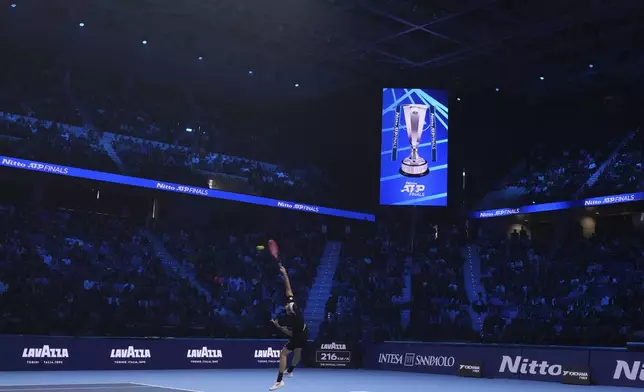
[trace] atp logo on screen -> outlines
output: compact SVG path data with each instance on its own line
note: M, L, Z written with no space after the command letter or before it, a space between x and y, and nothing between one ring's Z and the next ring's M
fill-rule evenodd
M414 182L407 181L401 190L401 192L406 193L410 196L413 197L421 197L425 196L425 185Z

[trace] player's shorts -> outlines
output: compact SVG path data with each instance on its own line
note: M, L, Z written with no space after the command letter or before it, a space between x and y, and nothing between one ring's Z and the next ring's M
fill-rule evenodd
M292 351L295 349L299 349L304 348L307 342L308 338L308 329L306 329L295 335L287 342L285 346L284 346L287 350Z

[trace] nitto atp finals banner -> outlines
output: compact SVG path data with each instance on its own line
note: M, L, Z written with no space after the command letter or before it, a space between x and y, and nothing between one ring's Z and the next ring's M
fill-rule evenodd
M448 94L442 90L395 88L384 88L383 93L382 124L381 134L380 205L406 205L447 206L448 130Z

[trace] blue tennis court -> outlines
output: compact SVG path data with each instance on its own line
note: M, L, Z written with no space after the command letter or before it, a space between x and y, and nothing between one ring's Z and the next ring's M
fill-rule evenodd
M185 392L246 391L267 391L274 381L276 374L274 370L179 370L175 371L66 371L44 372L0 372L0 392L47 392L51 391L74 392L164 392L181 391ZM285 379L287 385L279 391L326 392L388 392L402 390L409 392L439 391L444 392L469 392L475 390L479 392L551 391L572 391L588 388L594 392L605 391L632 391L633 388L601 386L576 386L551 383L503 379L472 379L447 376L411 373L355 370L297 369L295 377Z

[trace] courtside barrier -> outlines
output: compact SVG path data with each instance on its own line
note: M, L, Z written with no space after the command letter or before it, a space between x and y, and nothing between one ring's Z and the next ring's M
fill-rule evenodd
M618 386L644 387L644 352L630 352L625 349L545 346L511 346L494 345L387 342L366 347L364 362L366 369L417 372L471 377L510 378L584 385L594 384Z
M0 371L31 370L143 370L166 369L221 369L244 368L275 368L279 362L281 349L286 341L282 340L210 339L146 338L88 338L33 336L5 336L0 336ZM305 351L311 358L304 358L310 365L324 367L357 367L353 353L353 345L333 342L316 342L309 344L309 348Z
M130 338L85 338L30 336L0 336L0 370L134 370L157 369L226 368L273 368L277 366L284 341L274 340L229 340L207 339L174 339L170 338L156 339Z
M367 369L378 370L418 372L469 377L508 378L586 385L593 384L644 388L644 352L629 351L624 348L600 348L578 347L481 345L474 344L388 342L361 347L356 344L340 342L317 341L309 343L303 359L307 365L330 368L357 368L362 361ZM138 338L88 338L2 335L0 339L0 371L33 370L118 370L276 368L284 340Z

